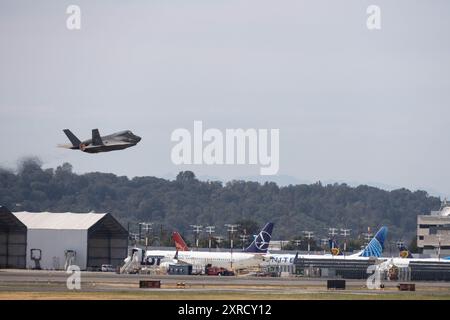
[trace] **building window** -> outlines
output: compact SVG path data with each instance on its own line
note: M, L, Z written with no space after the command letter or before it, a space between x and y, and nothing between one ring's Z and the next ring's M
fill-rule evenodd
M424 236L419 236L419 240L424 240Z

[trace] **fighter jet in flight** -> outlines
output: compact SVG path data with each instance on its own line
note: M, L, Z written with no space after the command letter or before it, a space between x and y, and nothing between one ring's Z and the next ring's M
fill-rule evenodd
M135 135L129 130L122 131L105 136L101 137L98 129L92 129L92 139L81 141L68 129L63 129L64 132L72 144L62 145L58 145L61 147L76 150L80 150L84 152L91 153L107 152L116 150L120 150L134 146L141 140L141 137Z

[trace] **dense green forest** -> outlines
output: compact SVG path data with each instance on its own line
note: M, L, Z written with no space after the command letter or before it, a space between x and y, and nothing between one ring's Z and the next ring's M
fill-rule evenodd
M225 223L238 223L246 227L247 233L252 234L267 221L275 222L274 239L290 239L299 238L304 230L313 230L318 240L327 234L326 227L351 228L351 236L355 238L370 227L372 232L382 225L388 226L391 240L403 239L408 242L413 238L416 230L416 216L440 208L440 198L430 196L424 191L411 191L404 189L387 191L365 185L351 187L345 184L322 185L320 182L313 184L292 185L281 187L274 183L261 183L244 181L232 181L225 184L215 181L198 181L193 172L187 171L182 172L172 181L154 177L137 177L130 179L126 177L107 173L98 173L74 174L70 164L66 163L54 169L43 169L38 159L26 159L21 162L16 171L0 169L0 204L9 207L12 211L95 212L110 212L126 227L130 224L134 228L140 222L153 222L153 232L178 230L192 242L191 224L216 225L216 233L226 237Z

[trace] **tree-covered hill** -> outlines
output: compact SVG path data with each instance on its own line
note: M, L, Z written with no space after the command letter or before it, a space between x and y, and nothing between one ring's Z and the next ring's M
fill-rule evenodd
M30 159L23 161L16 172L0 168L0 203L15 211L94 212L110 212L125 225L129 222L149 221L157 225L163 224L166 230L176 229L186 234L191 230L190 224L217 225L217 233L225 235L224 224L245 221L251 225L254 221L260 226L269 221L275 222L274 238L292 239L302 234L302 230L313 230L319 238L326 234L325 228L332 226L339 228L351 228L353 237L365 231L370 226L372 231L382 225L388 225L391 239L403 239L409 241L415 234L417 216L439 208L440 202L439 198L429 196L425 191L411 191L404 189L388 191L364 185L353 187L343 184L323 185L319 183L308 185L293 185L281 187L274 183L261 184L256 182L234 181L224 184L214 181L199 181L191 171L180 172L175 180L171 181L154 177L136 177L132 179L105 173L76 174L72 172L72 165L65 163L55 169L43 169L37 160Z

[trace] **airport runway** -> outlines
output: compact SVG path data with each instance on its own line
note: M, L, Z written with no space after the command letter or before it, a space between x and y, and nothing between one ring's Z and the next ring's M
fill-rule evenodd
M400 294L403 296L424 294L436 298L450 299L450 282L416 282L416 292L400 292L397 288L398 282L382 282L386 287L382 290L368 290L364 280L346 280L346 290L331 291L327 289L327 279L301 278L296 277L282 278L254 277L246 276L212 276L198 275L186 276L164 275L145 275L141 274L125 275L107 272L81 272L81 290L68 290L66 282L70 275L63 271L12 270L2 269L0 273L0 299L17 298L58 298L58 294L68 294L76 292L76 297L83 300L83 292L91 299L95 299L94 294L111 294L111 298L162 298L195 299L197 294L204 299L217 297L227 298L226 293L232 298L241 297L275 299L309 297L308 295L322 295L327 298L333 299L339 295L351 295L356 299L361 296L388 295L395 297ZM159 280L161 284L161 289L139 289L139 280ZM147 292L147 296L141 295Z

